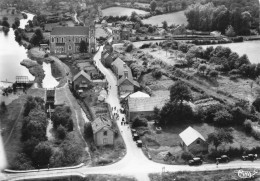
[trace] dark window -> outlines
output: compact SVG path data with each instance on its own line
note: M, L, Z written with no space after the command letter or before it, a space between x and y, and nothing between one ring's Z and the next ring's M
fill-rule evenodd
M102 132L104 133L104 136L107 136L107 131Z
M200 144L200 140L196 140L198 141L195 143Z

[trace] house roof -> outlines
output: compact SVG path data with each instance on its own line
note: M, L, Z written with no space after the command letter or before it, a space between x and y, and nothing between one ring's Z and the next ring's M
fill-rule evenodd
M82 75L83 76L87 79L91 81L91 77L88 75L90 74L88 74L83 70L82 70L76 74L73 78L73 82L74 81Z
M88 27L78 26L74 27L54 27L51 33L51 35L88 35L89 31Z
M130 95L129 97L132 98L146 98L151 97L149 95L143 92L139 91L137 92L136 92Z
M191 127L189 125L189 127L184 130L184 131L179 134L180 137L187 146L188 146L192 143L199 138L203 140L204 142L205 140L205 138L197 131Z
M105 127L110 128L110 130L112 126L112 122L108 117L102 116L100 116L94 120L91 124L94 135L96 133Z
M154 109L154 107L162 108L167 101L169 100L169 96L167 96L163 95L163 96L150 97L138 98L131 98L131 96L128 100L129 112L138 112L153 111Z

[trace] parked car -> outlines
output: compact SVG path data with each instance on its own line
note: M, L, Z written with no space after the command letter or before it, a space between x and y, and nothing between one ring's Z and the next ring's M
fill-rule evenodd
M132 135L137 133L136 130L137 129L131 129L131 131Z
M217 161L220 163L226 163L230 161L230 159L227 155L223 155L220 157L216 158L216 162Z
M203 162L201 158L197 157L196 157L191 160L189 160L189 165L191 166L198 165L202 165Z
M136 141L140 138L139 137L138 134L134 133L133 136L133 140Z
M257 154L247 154L249 155L242 156L242 160L244 161L248 160L252 161L257 159Z
M141 140L138 140L136 141L137 147L142 147L142 141Z

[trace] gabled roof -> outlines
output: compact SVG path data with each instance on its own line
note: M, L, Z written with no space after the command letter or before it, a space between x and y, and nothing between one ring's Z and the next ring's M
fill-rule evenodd
M139 91L137 92L136 92L130 95L129 97L132 98L147 98L151 97L147 94L143 92Z
M82 75L83 76L90 81L91 81L91 78L89 74L88 74L83 70L82 70L76 74L73 78L73 82L74 81Z
M203 140L204 142L205 140L205 138L197 131L191 127L190 126L178 135L180 136L180 137L186 145L187 146L188 146L192 143L199 138Z
M113 128L111 128L112 126L112 122L108 117L102 116L100 116L94 120L91 124L94 135L96 133L105 127L111 129Z
M51 35L88 35L89 31L89 29L90 28L81 26L77 26L75 27L54 27L51 33Z
M137 98L131 98L130 96L128 100L129 112L140 112L153 111L154 109L154 107L162 108L164 105L169 99L170 98L168 94L167 96L164 95L160 96L153 97Z

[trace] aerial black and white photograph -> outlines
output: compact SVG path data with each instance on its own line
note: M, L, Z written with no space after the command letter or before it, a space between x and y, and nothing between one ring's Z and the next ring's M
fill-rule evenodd
M0 0L0 181L241 181L260 181L260 12L260 0Z

